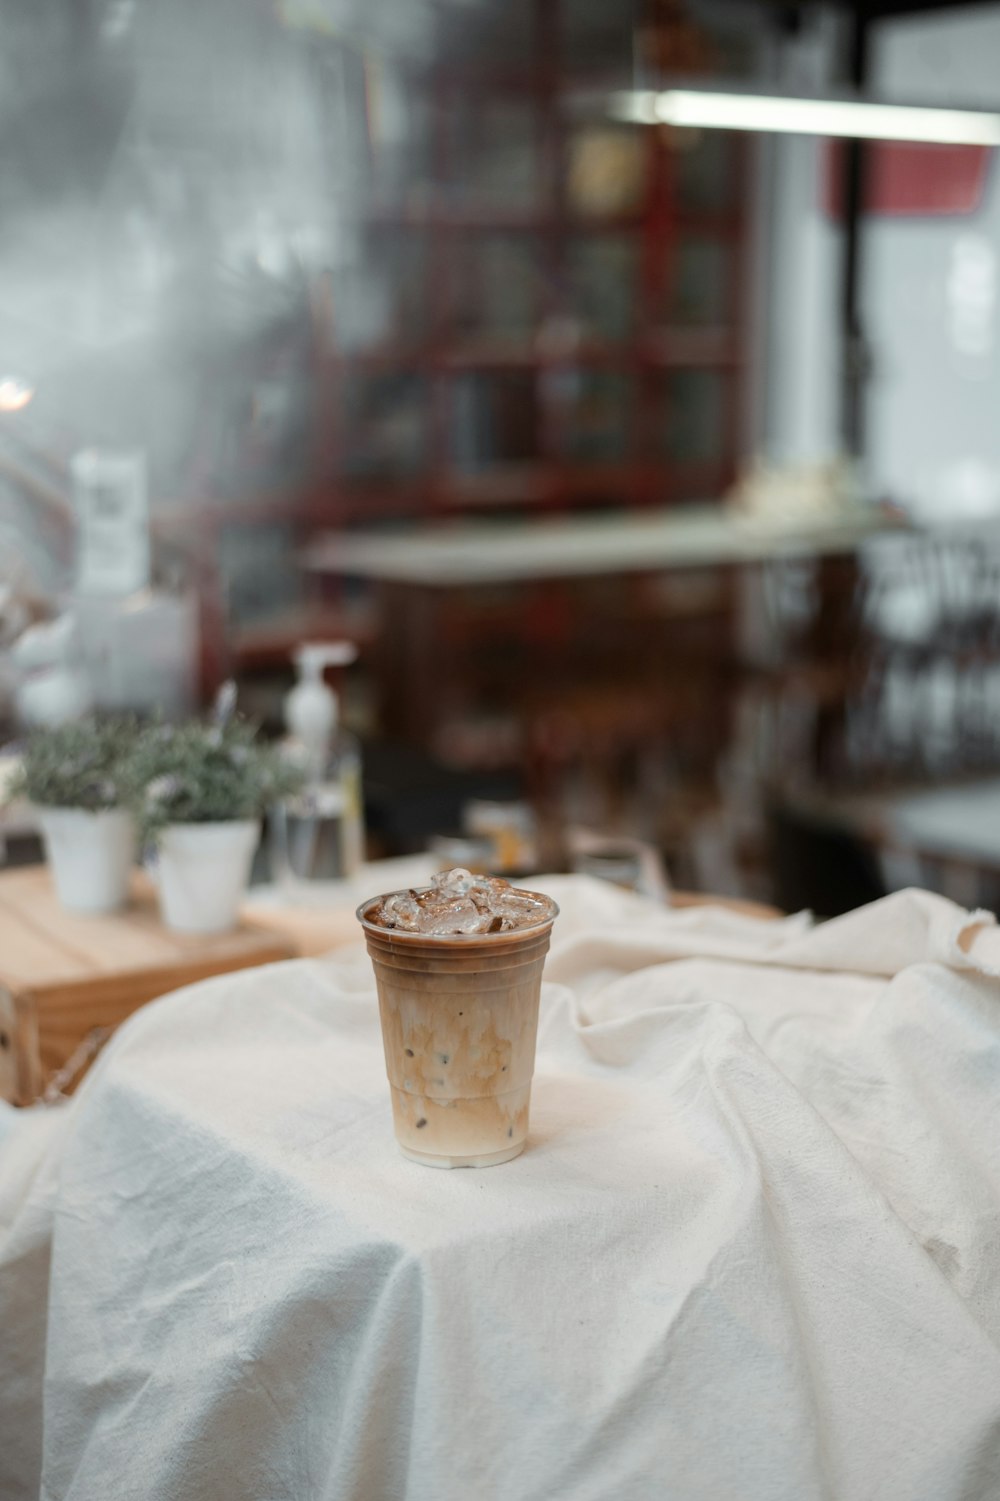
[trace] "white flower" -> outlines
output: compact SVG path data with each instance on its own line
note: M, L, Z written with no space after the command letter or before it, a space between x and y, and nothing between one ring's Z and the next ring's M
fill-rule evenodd
M153 779L147 786L145 790L145 798L148 803L155 803L165 801L174 795L180 786L179 780L175 775L166 774Z
M226 724L232 716L236 706L237 698L237 688L234 680L230 679L222 684L217 693L214 705L213 714L216 723L221 726Z

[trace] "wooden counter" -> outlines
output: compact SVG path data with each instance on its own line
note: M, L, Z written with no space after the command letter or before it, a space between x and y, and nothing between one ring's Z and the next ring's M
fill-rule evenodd
M65 911L57 902L47 868L34 866L0 873L0 1097L25 1105L39 1097L46 1083L95 1029L113 1028L147 1001L211 975L294 957L294 946L279 933L248 927L217 936L187 936L168 932L161 924L149 879L135 873L131 906L119 913L103 916L83 916Z

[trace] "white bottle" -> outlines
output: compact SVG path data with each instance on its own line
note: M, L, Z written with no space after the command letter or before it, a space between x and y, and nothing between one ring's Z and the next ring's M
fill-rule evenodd
M360 747L355 737L340 726L338 696L322 679L326 666L345 666L356 659L357 649L348 642L304 643L293 655L300 680L286 698L285 718L290 737L289 751L305 763L308 781L303 793L276 810L273 845L278 879L296 881L347 878L356 872L363 859L363 826Z
M15 687L15 711L18 722L26 728L61 725L82 717L94 708L94 696L91 680L78 657L74 614L68 612L51 621L28 627L11 647L10 655L15 671L21 676Z

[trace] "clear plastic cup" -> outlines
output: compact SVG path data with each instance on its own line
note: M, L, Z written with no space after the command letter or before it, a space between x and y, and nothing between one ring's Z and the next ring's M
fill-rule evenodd
M558 906L546 897L531 892L544 906L544 916L530 925L504 932L438 936L385 928L370 920L383 897L372 897L358 908L376 978L385 1056L397 1142L405 1158L434 1167L487 1167L505 1162L522 1153L527 1139L531 1083L533 1077L541 975Z

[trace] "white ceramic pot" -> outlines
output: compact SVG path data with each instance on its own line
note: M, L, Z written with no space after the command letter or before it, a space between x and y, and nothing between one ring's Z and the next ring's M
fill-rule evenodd
M179 932L206 933L227 931L236 925L239 908L248 885L252 860L260 835L259 819L220 822L177 824L164 828L158 839L157 876L161 914L167 927Z
M115 809L92 812L75 808L47 807L36 810L58 898L66 909L83 913L98 913L111 911L123 906L127 898L129 872L134 856L135 842L133 821L127 810Z

